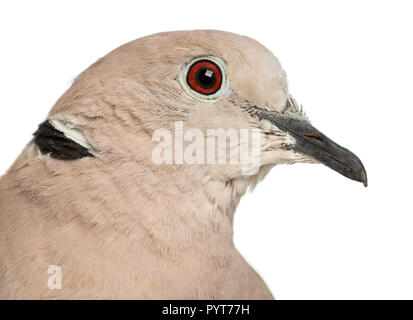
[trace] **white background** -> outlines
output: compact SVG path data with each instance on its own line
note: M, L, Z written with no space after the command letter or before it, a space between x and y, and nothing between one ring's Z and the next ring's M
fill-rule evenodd
M4 173L24 147L39 124L73 78L98 58L125 42L156 32L186 29L220 29L250 36L260 41L278 56L289 77L290 91L304 107L314 125L333 139L355 152L363 161L368 173L369 185L368 189L320 165L277 166L254 192L243 199L237 211L235 223L235 238L237 247L264 279L277 299L354 299L413 298L413 212L411 202L412 163L413 5L408 1L191 1L72 1L2 1L0 5L0 142L1 149L0 172Z

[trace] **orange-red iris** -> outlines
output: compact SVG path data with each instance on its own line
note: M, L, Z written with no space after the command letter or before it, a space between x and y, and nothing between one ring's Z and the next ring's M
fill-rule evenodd
M201 60L196 62L191 66L187 75L187 81L190 87L197 92L206 95L210 95L216 93L220 89L222 82L222 74L220 69L214 62L207 60Z

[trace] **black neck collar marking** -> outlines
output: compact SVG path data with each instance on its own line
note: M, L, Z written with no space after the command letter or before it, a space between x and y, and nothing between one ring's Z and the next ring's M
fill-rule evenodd
M38 130L34 134L34 142L38 147L42 154L46 154L50 153L51 157L53 158L65 160L72 160L81 158L86 157L94 157L86 148L80 145L74 141L66 137L64 133L54 128L52 124L47 120L39 125Z

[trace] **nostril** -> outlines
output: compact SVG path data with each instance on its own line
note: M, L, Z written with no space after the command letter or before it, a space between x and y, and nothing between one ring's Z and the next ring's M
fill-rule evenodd
M311 139L315 139L321 142L324 142L323 138L317 133L316 132L312 132L314 133L304 134L304 136L309 138Z

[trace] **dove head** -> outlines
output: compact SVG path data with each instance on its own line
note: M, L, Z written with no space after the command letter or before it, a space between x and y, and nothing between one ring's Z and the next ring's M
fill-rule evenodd
M366 173L360 160L351 152L335 143L313 127L288 92L286 75L278 60L269 50L251 38L221 31L183 31L156 34L127 43L99 60L80 75L69 90L61 97L51 112L48 119L50 125L84 148L88 156L93 156L95 161L123 163L138 163L161 175L165 167L165 179L173 180L181 174L189 175L192 186L197 181L231 184L240 195L263 177L273 165L284 163L309 162L322 163L349 178L367 184ZM51 152L52 157L59 158L58 152Z

